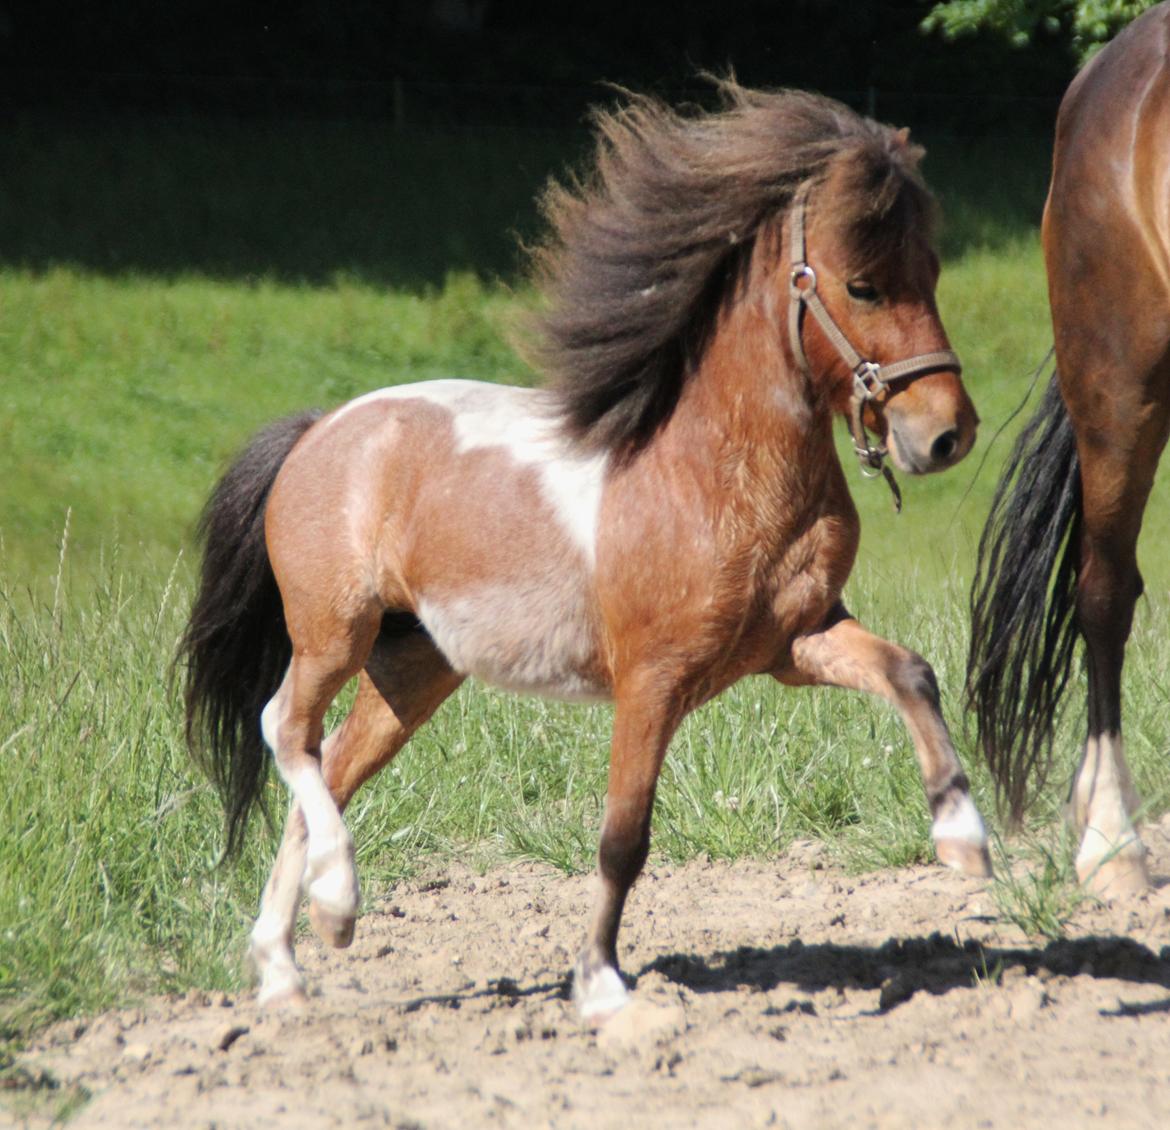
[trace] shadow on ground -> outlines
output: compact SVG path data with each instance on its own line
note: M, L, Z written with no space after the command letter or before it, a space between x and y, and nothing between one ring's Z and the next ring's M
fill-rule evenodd
M639 971L639 976L653 971L695 992L727 992L746 988L765 992L787 983L809 993L829 988L881 990L879 1010L886 1011L922 990L937 995L957 989L972 989L981 981L999 981L1006 972L1017 967L1032 976L1044 971L1053 976L1106 978L1170 988L1170 946L1156 954L1134 940L1122 937L1093 937L1053 941L1042 948L998 948L969 940L961 944L936 932L925 938L892 939L877 947L823 943L805 945L798 938L785 945L765 949L746 947L705 957L678 953L660 956ZM1145 1011L1170 1011L1170 999L1137 1007Z

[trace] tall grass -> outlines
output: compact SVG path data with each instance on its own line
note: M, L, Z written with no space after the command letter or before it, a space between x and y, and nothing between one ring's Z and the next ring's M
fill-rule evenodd
M0 592L0 701L5 724L0 746L0 824L5 830L0 868L0 1032L12 1035L53 1016L99 1008L145 991L240 984L242 946L274 846L272 833L258 821L239 867L218 868L222 816L210 787L193 771L182 745L178 706L165 674L189 593L185 562L168 575L125 571L115 559L81 602L63 585L55 602L6 585ZM840 694L791 692L763 680L744 683L688 721L676 741L665 772L656 819L655 850L671 859L777 854L795 836L837 841L843 857L866 865L927 858L928 821L909 741L890 710ZM365 882L373 888L410 872L423 857L455 855L484 863L517 857L540 859L572 872L592 866L606 777L610 710L512 698L468 686L446 705L399 759L356 799L349 815ZM273 810L282 812L282 789L272 783ZM932 616L932 633L947 637L949 627Z
M128 572L115 559L81 602L63 585L57 603L6 585L0 590L0 716L4 719L0 761L0 1038L15 1038L53 1017L98 1009L145 993L193 986L234 989L247 981L242 949L275 846L273 833L257 820L239 866L218 867L222 814L208 784L192 769L182 745L178 706L165 675L189 593L185 562L169 574ZM653 828L656 859L778 857L793 838L820 838L839 862L856 869L931 859L929 820L912 746L894 711L874 700L833 690L796 691L756 678L744 682L688 719L675 740L664 769ZM359 795L348 813L367 894L414 871L424 859L458 857L481 866L513 858L537 859L571 872L592 867L606 779L610 710L511 697L468 685L447 703L397 760ZM947 691L946 706L983 811L994 811L988 780L964 741L956 693L965 644L960 593L942 588L924 591L911 576L880 583L864 570L855 587L872 626L930 656ZM1130 746L1137 783L1155 813L1170 803L1170 780L1165 761L1164 704L1134 664L1128 681ZM1135 646L1143 661L1165 668L1170 649L1152 619L1142 616ZM1065 722L1058 744L1070 769L1080 723ZM1054 818L1061 798L1046 796L1037 823ZM1051 895L1036 884L1013 892L1035 902ZM283 790L270 784L273 812L283 812Z
M498 233L531 228L530 193L573 140L498 136L376 137L374 128L306 124L282 138L238 124L222 135L203 123L144 123L122 131L67 129L40 139L28 122L0 137L0 150L23 175L0 183L0 804L0 1038L17 1038L46 1020L164 989L241 984L243 943L274 848L273 834L258 822L239 868L217 868L221 817L210 789L189 767L167 666L191 592L190 529L220 466L253 429L277 415L398 381L453 375L532 381L507 344L509 322L534 297L492 276L511 273ZM1036 228L1044 182L1044 154L935 146L926 167L950 212L940 304L984 423L978 448L958 470L904 485L907 513L895 519L883 484L855 481L865 534L847 601L874 629L921 651L935 664L956 735L965 643L965 595L976 537L1032 371L1047 351L1049 335ZM689 718L671 747L655 815L654 850L664 857L775 855L794 837L818 837L856 868L928 858L930 827L906 731L886 706L835 691L795 692L753 679ZM467 686L351 806L364 880L375 889L437 853L482 863L525 856L571 870L591 867L606 780L609 710L510 698ZM1156 812L1169 804L1165 727L1165 554L1145 550L1151 597L1141 606L1127 682L1127 734L1138 785ZM987 782L961 739L980 804L991 809ZM1165 522L1154 509L1144 547L1165 545ZM1080 723L1070 717L1058 745L1072 759ZM1039 816L1054 817L1060 797L1050 796Z

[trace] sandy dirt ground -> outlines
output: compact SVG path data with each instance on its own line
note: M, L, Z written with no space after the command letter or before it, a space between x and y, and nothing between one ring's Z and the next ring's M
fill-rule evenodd
M985 885L932 866L851 877L825 864L816 844L799 844L776 861L650 868L628 905L620 951L625 971L637 980L636 1002L597 1032L582 1026L568 1000L565 976L586 924L593 883L536 866L515 866L482 875L456 867L398 887L364 913L352 949L332 952L306 936L298 950L314 995L299 1012L261 1013L250 996L194 993L127 1011L58 1024L28 1050L18 1068L27 1081L92 1096L68 1122L73 1127L614 1127L853 1127L1042 1128L1170 1127L1170 822L1147 830L1159 887L1148 894L1082 907L1062 942L1036 942L999 918ZM0 1119L34 1127L48 1124L15 1094L0 1098Z

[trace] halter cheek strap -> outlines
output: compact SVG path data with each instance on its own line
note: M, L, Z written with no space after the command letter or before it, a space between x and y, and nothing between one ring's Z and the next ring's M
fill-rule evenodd
M788 323L789 341L798 364L807 377L812 375L802 341L802 313L807 309L853 374L853 387L850 400L849 426L863 475L870 477L882 474L890 486L898 512L901 508L901 494L891 469L884 464L887 447L872 444L864 425L863 414L866 403L880 403L889 392L889 384L931 372L950 369L961 373L961 362L952 350L935 351L885 365L863 358L833 319L817 293L817 275L806 259L805 208L809 187L806 182L797 192L792 205L790 298Z

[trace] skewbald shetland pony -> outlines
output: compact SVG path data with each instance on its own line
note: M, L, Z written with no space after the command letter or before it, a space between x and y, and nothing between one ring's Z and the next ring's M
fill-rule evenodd
M1037 414L1022 433L1003 473L981 543L972 601L972 636L967 689L978 720L979 742L1016 819L1051 767L1053 729L1079 635L1086 644L1088 728L1069 798L1069 814L1081 838L1076 863L1080 879L1099 893L1112 894L1149 886L1146 851L1135 826L1141 803L1132 783L1122 741L1121 674L1136 601L1143 589L1135 552L1143 517L1170 425L1170 6L1164 2L1135 20L1079 73L1061 103L1042 237L1053 323L1056 372Z
M305 990L293 958L294 921L304 892L316 932L337 947L351 942L360 897L352 841L340 813L468 675L519 692L615 703L596 908L574 971L574 995L583 1016L597 1022L627 1002L615 949L623 903L647 856L655 785L670 738L684 716L748 674L770 675L789 685L830 684L877 693L902 711L921 765L939 859L970 874L989 873L985 832L940 712L936 680L924 659L868 633L842 606L840 594L854 559L860 528L830 433L835 415L850 419L862 462L917 473L946 469L970 450L978 423L935 308L938 261L930 246L933 208L907 137L813 94L754 92L725 82L722 111L685 117L648 98L599 116L596 170L587 183L550 190L544 202L551 233L535 264L548 303L537 319L535 357L553 379L543 390L444 380L373 391L329 413L282 420L257 437L220 482L205 510L203 579L179 655L186 668L188 737L225 797L229 850L238 846L271 752L293 802L250 943L263 1003L300 998ZM351 714L325 739L322 720L332 700L352 677L360 683Z

